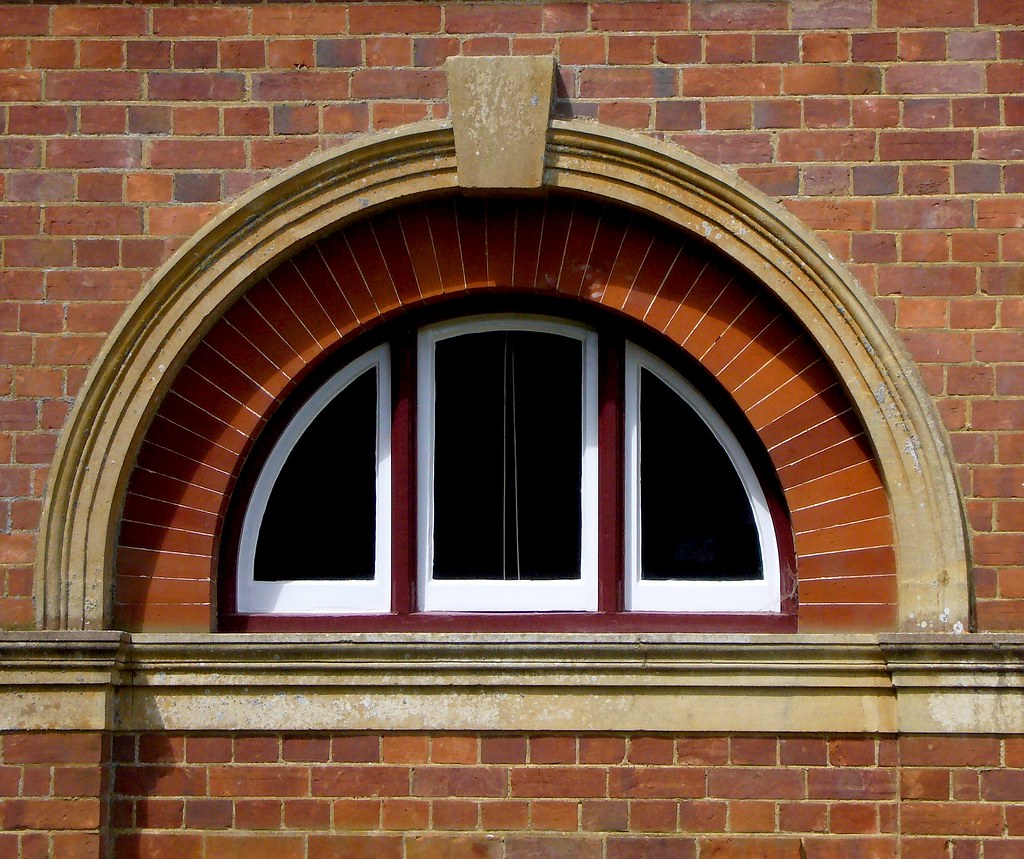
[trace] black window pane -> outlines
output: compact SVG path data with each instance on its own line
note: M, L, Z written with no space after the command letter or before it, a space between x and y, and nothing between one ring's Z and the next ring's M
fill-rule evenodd
M640 508L641 578L648 580L746 580L762 578L762 566L757 532L749 499L727 454L702 419L693 409L655 374L642 369L640 387Z
M436 579L548 580L580 578L582 443L582 343L576 339L540 332L502 331L471 333L438 341L435 353L435 377L433 575Z
M254 576L257 581L315 580L368 580L374 578L375 546L377 439L377 371L371 368L353 381L328 404L311 423L292 450L272 490L259 532L255 557Z

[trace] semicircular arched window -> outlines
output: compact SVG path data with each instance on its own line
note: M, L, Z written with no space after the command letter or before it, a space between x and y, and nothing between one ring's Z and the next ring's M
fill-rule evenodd
M790 618L795 607L782 595L792 557L788 523L770 486L727 421L676 367L610 330L556 317L526 314L481 314L431 324L365 351L318 385L278 428L238 509L232 616L347 617L379 622L380 628L459 615L486 625L486 619L547 616L573 619L615 616L618 629L642 618L749 616L768 622Z

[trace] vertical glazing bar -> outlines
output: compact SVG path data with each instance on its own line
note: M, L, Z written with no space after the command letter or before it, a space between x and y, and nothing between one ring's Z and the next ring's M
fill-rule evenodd
M624 556L623 531L624 500L623 463L624 426L621 404L623 400L623 356L624 348L622 339L606 333L599 340L598 485L599 522L598 547L598 611L604 613L623 611L623 595L622 591Z
M407 333L392 342L392 434L391 438L392 464L392 612L396 614L409 614L415 605L416 567L416 547L414 538L416 527L416 482L415 453L416 433L416 341L413 335Z

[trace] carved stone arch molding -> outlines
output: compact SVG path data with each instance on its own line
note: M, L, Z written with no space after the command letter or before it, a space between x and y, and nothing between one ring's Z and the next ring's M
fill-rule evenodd
M144 435L166 391L195 346L242 293L285 260L323 236L369 214L460 187L455 135L448 123L429 123L387 133L310 158L242 197L195 236L158 271L112 332L80 393L61 439L46 492L36 573L37 614L40 625L51 629L101 629L111 623L115 542L128 479ZM617 202L704 238L760 281L797 317L832 364L871 441L888 495L894 525L900 627L907 630L963 630L969 623L967 531L947 440L933 404L895 334L865 294L819 240L793 216L736 177L677 148L587 122L554 120L547 129L542 187Z

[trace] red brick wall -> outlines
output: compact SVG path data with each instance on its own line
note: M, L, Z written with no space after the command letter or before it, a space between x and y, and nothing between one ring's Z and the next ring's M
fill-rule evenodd
M739 173L807 222L851 268L903 336L950 431L968 502L974 541L979 626L988 629L1024 629L1024 406L1024 298L1024 130L1024 8L1014 0L797 0L769 3L720 1L688 4L554 3L154 6L15 5L0 15L0 330L0 626L25 627L32 624L31 575L41 496L59 430L92 358L127 302L176 247L239 192L308 154L386 127L447 114L443 60L449 54L553 53L559 61L559 114L589 117L674 141Z
M270 734L242 736L158 734L114 736L109 834L119 859L167 855L180 859L230 857L258 847L277 857L501 857L588 856L624 859L655 856L880 857L1012 857L1024 850L1024 741L983 737L750 737L643 735L581 736L368 735ZM51 836L56 857L98 857L97 825L105 800L103 742L99 735L11 735L4 737L0 784L0 854L14 858L46 856Z
M99 733L22 733L5 735L0 740L0 855L10 859L83 859L104 857L109 796L110 737Z

